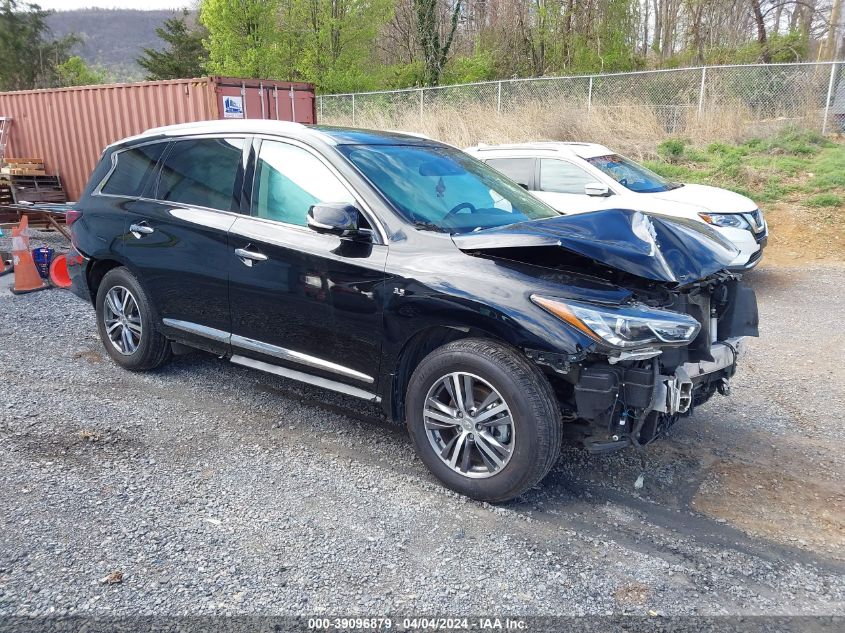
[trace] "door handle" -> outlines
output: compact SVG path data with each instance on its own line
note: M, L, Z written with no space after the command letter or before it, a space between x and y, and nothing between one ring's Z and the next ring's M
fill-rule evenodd
M146 221L143 222L130 225L129 229L133 236L137 239L141 239L143 235L153 234L154 229L146 224Z
M250 245L245 248L236 248L234 252L241 260L243 264L248 267L252 267L255 261L264 261L268 260L268 257L262 253L254 251L247 250Z

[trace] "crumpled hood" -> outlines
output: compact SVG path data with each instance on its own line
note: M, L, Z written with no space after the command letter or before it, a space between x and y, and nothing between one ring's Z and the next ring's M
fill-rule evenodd
M598 262L647 279L685 284L696 281L727 267L739 253L735 247L706 225L693 221L646 215L638 211L613 209L525 222L471 233L453 236L454 243L463 251L516 248L557 246Z

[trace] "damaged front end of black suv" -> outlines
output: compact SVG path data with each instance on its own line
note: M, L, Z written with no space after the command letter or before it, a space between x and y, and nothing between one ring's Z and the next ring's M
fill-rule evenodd
M681 416L688 415L717 392L728 396L745 337L758 335L758 317L755 294L737 275L724 270L735 255L734 247L700 224L624 210L610 210L523 223L453 238L463 252L497 261L504 266L527 267L536 278L559 284L551 293L547 286L530 295L531 302L576 330L584 342L567 351L525 348L525 353L543 368L553 385L565 416L570 417L567 432L580 438L592 453L644 445L661 436Z

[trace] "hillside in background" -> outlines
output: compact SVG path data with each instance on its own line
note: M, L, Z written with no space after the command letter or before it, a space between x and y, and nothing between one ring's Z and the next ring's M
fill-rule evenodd
M134 81L144 79L144 70L137 65L136 60L141 54L143 48L159 48L162 43L154 30L175 13L167 10L150 11L115 9L91 9L56 12L46 20L56 37L74 33L84 40L74 51L88 63L103 65L114 81Z

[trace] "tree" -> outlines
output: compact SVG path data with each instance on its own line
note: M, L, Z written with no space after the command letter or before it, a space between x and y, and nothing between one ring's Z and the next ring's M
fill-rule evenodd
M768 46L768 37L760 0L750 0L751 6L754 16L757 34L757 39L760 49L760 60L764 63L771 63L771 55Z
M290 65L295 68L297 77L316 84L322 90L337 91L354 90L357 86L366 85L369 76L375 72L374 55L376 38L393 13L394 0L296 0L286 2L282 8L281 27L287 51L298 51Z
M65 87L102 84L108 82L108 76L105 70L101 68L88 66L83 59L78 56L72 56L64 62L57 65L55 69L58 80L58 85Z
M165 50L158 50L147 48L143 49L143 55L136 62L147 71L146 80L161 80L198 77L204 74L209 55L203 44L203 39L208 37L208 32L201 24L193 27L188 23L189 11L183 8L181 15L166 20L163 26L156 29L157 36L167 44Z
M203 42L209 53L207 68L215 74L264 79L288 79L292 69L283 65L281 33L278 24L280 0L203 0L200 10L200 19L208 32L208 36Z
M58 82L56 68L68 59L70 50L79 41L77 37L72 35L59 39L50 39L50 31L44 19L52 13L42 10L39 5L15 0L1 0L0 5L0 90L17 90L50 87Z
M413 0L413 5L416 21L418 43L423 55L424 71L423 81L425 85L434 86L438 85L450 51L455 35L461 10L461 0L457 0L451 10L446 12L448 19L448 26L442 26L438 0Z

